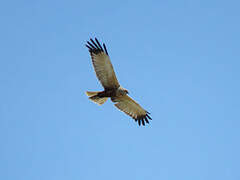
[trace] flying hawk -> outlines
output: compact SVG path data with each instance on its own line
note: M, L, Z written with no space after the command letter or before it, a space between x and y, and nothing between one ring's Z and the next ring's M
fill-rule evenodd
M95 92L91 92L87 91L86 93L90 100L100 105L104 104L109 97L117 108L133 118L136 122L137 120L140 127L141 124L145 126L145 122L149 124L149 120L152 120L149 114L151 114L140 106L140 105L127 95L128 91L124 88L120 86L116 76L108 54L108 52L104 43L103 42L103 48L95 37L95 41L92 39L90 39L90 43L88 40L86 46L89 50L93 65L97 77L101 83L104 88L104 91Z

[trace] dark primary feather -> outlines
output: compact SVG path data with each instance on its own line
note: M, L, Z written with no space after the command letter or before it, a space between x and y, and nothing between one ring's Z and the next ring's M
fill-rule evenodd
M106 47L104 43L103 42L104 49L107 55L108 55L108 52Z
M99 48L100 47L101 50L104 51L101 45L97 39L96 37L95 40L97 43Z
M90 53L98 54L99 53L103 52L107 54L108 56L108 54L105 44L103 44L103 47L101 45L97 39L96 37L94 42L94 40L90 38L90 41L92 42L87 41L86 47L87 47ZM104 47L104 50L103 48Z
M148 123L149 125L149 120L153 120L152 119L148 114L151 114L148 112L146 112L146 114L142 116L135 118L134 119L136 122L137 120L140 127L142 123L143 126L145 126L145 123Z
M95 43L93 39L90 39L90 40L94 45L97 49L101 50L101 48Z

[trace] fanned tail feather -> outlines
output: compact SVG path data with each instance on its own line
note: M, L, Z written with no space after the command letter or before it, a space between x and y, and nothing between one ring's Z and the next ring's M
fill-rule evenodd
M86 91L86 95L90 97L93 96L97 95L99 92L97 90L96 92L92 91Z
M86 94L89 98L90 100L99 105L100 105L104 104L107 100L109 98L105 97L99 97L98 94L100 92L91 92L87 91Z

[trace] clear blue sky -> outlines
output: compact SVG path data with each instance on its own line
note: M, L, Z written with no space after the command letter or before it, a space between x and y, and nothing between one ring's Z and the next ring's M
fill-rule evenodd
M236 0L225 1L221 0L145 1L81 1L77 0L61 1L21 1L12 0L0 2L0 18L1 22L0 35L0 84L0 180L84 180L105 179L124 180L240 180L240 62L240 2ZM88 51L84 44L90 37L96 37L106 44L120 84L129 90L131 96L152 114L153 122L145 127L140 127L130 118L115 108L110 100L101 107L89 101L85 94L85 90L101 90L102 88L95 76Z

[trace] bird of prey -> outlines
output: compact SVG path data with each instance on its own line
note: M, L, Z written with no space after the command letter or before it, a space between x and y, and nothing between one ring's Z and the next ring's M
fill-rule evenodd
M115 74L113 67L111 63L107 49L103 42L103 47L95 37L95 42L92 38L87 42L86 46L89 50L95 72L98 79L102 85L104 89L104 91L93 92L87 91L86 94L89 98L91 100L97 104L101 105L106 102L109 97L117 108L133 118L136 122L137 120L139 125L145 125L145 123L149 123L149 120L151 120L150 113L141 107L140 105L127 95L128 91L120 85Z

